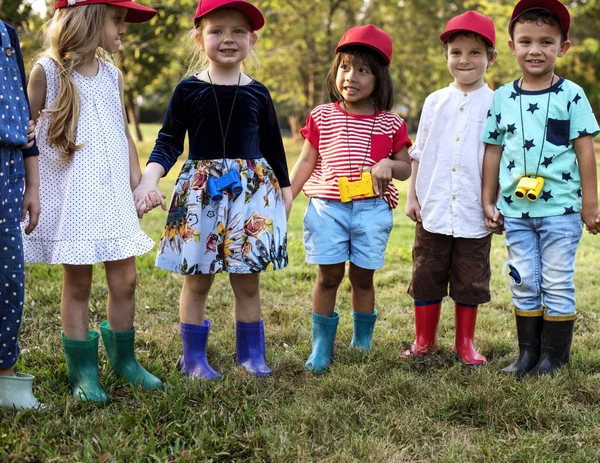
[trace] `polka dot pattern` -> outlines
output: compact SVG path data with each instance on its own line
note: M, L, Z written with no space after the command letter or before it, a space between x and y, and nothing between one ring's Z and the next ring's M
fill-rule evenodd
M18 148L4 146L0 142L0 369L12 367L16 362L19 350L17 337L22 318L24 295L24 263L20 224L21 207L24 188L24 171L22 154Z
M111 64L99 59L99 70L95 77L85 77L73 71L73 76L81 94L81 111L76 136L76 144L83 144L83 148L75 153L71 161L65 165L58 162L58 150L47 142L47 134L51 116L45 114L37 125L36 133L39 150L41 215L38 227L29 235L23 235L26 262L43 262L51 264L92 264L100 262L119 260L143 254L152 249L154 243L140 228L130 187L129 153L118 86L118 69ZM47 84L45 107L52 108L59 91L58 68L51 58L43 58L37 62L45 69Z
M11 46L9 34L3 22L0 20L0 144L7 146L22 146L27 144L27 126L29 118L29 113L17 60L17 55L15 49Z

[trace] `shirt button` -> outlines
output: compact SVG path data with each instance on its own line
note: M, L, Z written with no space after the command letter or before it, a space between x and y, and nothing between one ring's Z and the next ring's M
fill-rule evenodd
M465 109L461 107L460 110L460 112L464 112Z
M463 96L466 97L467 95L467 93L464 93Z
M457 138L454 140L458 142L460 139L459 137L455 137Z
M451 201L455 201L456 199L457 198L453 196L451 199L453 200Z
M452 170L454 172L458 171L457 170L456 167L453 167Z

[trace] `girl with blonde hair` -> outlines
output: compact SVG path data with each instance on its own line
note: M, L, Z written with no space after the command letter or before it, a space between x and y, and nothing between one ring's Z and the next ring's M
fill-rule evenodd
M174 189L166 225L160 242L156 266L185 275L180 301L180 324L183 352L179 365L185 375L213 379L221 376L209 365L206 355L207 340L211 324L205 317L207 297L216 273L228 271L235 301L237 362L255 376L271 375L271 371L266 362L266 349L259 288L260 272L280 269L288 265L286 216L292 201L285 153L273 102L266 86L242 72L242 65L257 40L256 31L264 25L263 14L249 2L237 0L200 0L195 16L197 53L208 56L207 67L181 81L175 89L161 130L139 187L134 193L138 212L143 214L149 202L156 207L163 199L157 181L170 170L183 151L186 132L189 138L189 154Z
M108 397L98 381L98 332L89 329L88 308L91 292L93 264L104 262L108 289L107 319L99 326L111 368L117 376L148 389L160 388L163 383L139 365L134 355L134 321L136 274L135 257L150 250L155 244L140 228L131 191L139 184L141 173L136 149L126 122L123 101L123 76L115 66L100 57L101 53L115 54L119 50L126 22L138 23L150 20L156 11L128 0L58 0L54 6L56 11L47 31L44 56L33 67L28 89L30 94L32 115L37 121L36 131L39 149L41 214L38 227L29 235L24 236L25 261L62 264L63 282L61 302L62 339L73 396L83 401L106 402Z

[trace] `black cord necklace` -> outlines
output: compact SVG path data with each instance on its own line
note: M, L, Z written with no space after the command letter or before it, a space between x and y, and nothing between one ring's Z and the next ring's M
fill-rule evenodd
M226 151L226 141L229 128L238 92L240 86L241 78L242 73L239 74L235 92L231 108L225 129L224 131L223 126L218 99L214 84L211 78L209 70L207 70L207 75L210 82L212 91L214 95L221 134L222 138L223 158L223 167L225 167Z
M348 113L345 101L343 103L345 115L346 134L348 159L350 172L350 182L354 181L353 180L353 176L351 156L350 143L350 138L348 118ZM368 157L369 153L377 115L377 109L375 105L374 106L373 122L371 128L368 140L367 146L360 170L362 170L365 164L366 158Z
M552 93L550 90L552 87L554 79L554 74L552 74L551 82L548 88L548 94L547 107L545 119L544 130L537 166L534 177L537 177L538 175L540 165L543 154L543 150L546 137L546 133L548 121L550 98ZM528 176L527 171L527 158L525 144L526 146L523 120L522 101L522 78L519 83L519 100L520 112L521 126L523 146L524 164L524 176Z

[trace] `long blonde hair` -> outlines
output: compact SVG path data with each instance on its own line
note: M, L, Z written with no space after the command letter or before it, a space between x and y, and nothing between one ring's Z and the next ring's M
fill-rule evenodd
M106 8L106 4L91 4L57 9L45 34L45 49L43 56L49 57L54 60L58 67L59 81L59 93L51 108L46 108L44 112L52 115L47 137L48 142L59 150L59 162L66 163L71 160L75 152L81 149L84 144L75 145L76 130L78 125L81 107L80 92L73 78L73 70L84 63L92 54L99 54Z
M208 68L210 61L206 53L202 47L202 34L206 21L206 15L198 21L193 29L188 32L188 37L193 39L188 41L186 53L187 59L186 71L184 77L196 74ZM251 73L255 78L260 68L260 63L254 47L252 47L247 57L241 64L240 68L243 73ZM226 10L231 10L231 8L220 8L219 11ZM249 18L248 20L248 26L251 26Z

